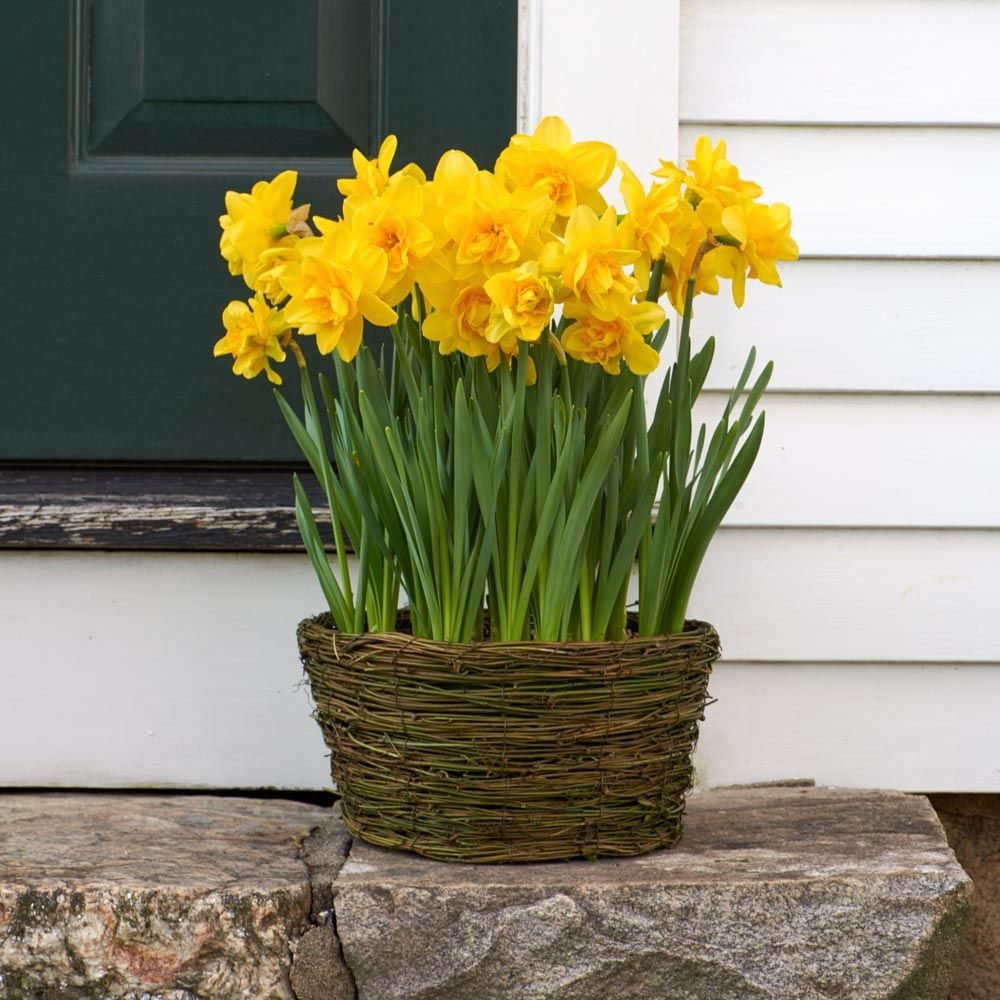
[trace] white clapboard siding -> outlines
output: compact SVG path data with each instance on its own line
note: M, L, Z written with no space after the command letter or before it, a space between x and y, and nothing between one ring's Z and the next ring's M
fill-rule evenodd
M232 787L323 787L331 784L325 749L304 688L295 639L295 623L306 614L323 610L324 603L305 557L251 555L0 551L0 785Z
M775 361L771 390L849 392L1000 393L1000 261L813 260L783 265L783 289L750 282L744 308L735 308L726 282L718 295L698 298L692 333L697 341L716 336L716 357L706 385L718 389L731 387L743 367L749 347L755 344L760 358Z
M326 756L302 681L293 631L300 616L322 609L319 588L303 555L4 552L0 562L0 750L4 785L324 788L329 782ZM829 750L829 727L774 723L785 715L836 709L839 727L871 740L869 698L860 676L887 661L913 660L915 665L877 674L887 736L905 747L932 710L965 712L972 721L994 712L1000 667L974 666L1000 662L1000 624L993 587L1000 556L1000 534L976 532L877 532L722 529L712 546L689 610L718 627L726 657L712 685L720 706L705 724L705 746L716 750L706 777L740 774L772 779L797 774ZM983 763L946 729L939 734L944 751L924 783L911 748L891 760L865 761L863 753L881 743L858 741L837 780L850 784L931 787L944 768L952 767L954 780L940 787L980 789ZM948 693L928 684L924 664L960 664ZM832 673L809 660L845 661ZM754 712L765 701L771 714Z
M681 128L680 151L682 159L690 156L699 133L726 139L730 157L741 169L742 175L763 184L765 201L785 202L792 207L793 232L803 255L811 256L953 258L990 258L1000 256L1000 200L989 196L1000 162L1000 129L970 128L879 128L737 126L718 127L686 126Z
M689 612L717 624L726 658L716 668L697 761L699 786L800 776L834 784L951 791L1000 791L1000 530L979 530L998 523L997 443L1000 288L1000 202L992 196L1000 162L1000 128L1000 105L1000 2L973 0L519 0L519 127L530 131L543 114L562 114L578 138L608 138L639 173L655 167L657 156L689 156L699 132L725 138L744 175L762 181L768 200L788 202L805 259L787 268L785 292L752 286L742 314L720 302L699 302L696 337L711 328L721 340L710 387L727 386L751 342L777 363L764 452L738 508L710 546ZM41 552L0 551L0 785L320 788L330 783L326 754L303 687L294 636L295 622L324 603L304 555Z
M686 0L681 5L681 119L718 122L1000 123L1000 65L995 54L1000 31L1000 4L987 0Z
M1000 527L1000 396L822 396L770 394L764 401L766 428L763 444L747 484L731 509L727 522L734 525L892 527ZM718 412L729 395L715 392L703 395L695 411L696 420Z
M723 528L711 545L689 605L689 615L716 623L727 660L801 663L814 661L1000 663L1000 610L996 583L1000 557L1000 533L986 531L759 529Z
M810 778L822 785L892 788L924 792L945 791L996 792L1000 786L1000 726L996 723L1000 701L1000 665L847 664L777 665L721 663L713 671L708 690L718 701L707 709L695 758L697 788L798 777Z

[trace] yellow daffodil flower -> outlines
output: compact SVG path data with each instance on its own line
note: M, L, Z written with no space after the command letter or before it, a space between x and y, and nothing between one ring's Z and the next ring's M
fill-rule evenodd
M445 230L455 244L455 261L459 268L459 276L470 274L480 270L487 274L510 268L526 257L536 257L540 249L539 230L547 212L547 201L531 191L508 192L489 171L479 171L470 181L463 201L450 210L444 220Z
M425 319L423 325L423 335L438 345L439 353L446 355L458 351L470 357L478 357L488 355L493 347L485 336L490 320L493 304L489 296L481 285L461 285L453 283L445 286L428 286L425 290L427 300L434 310Z
M647 192L638 177L623 161L618 161L622 176L620 187L627 213L622 222L622 229L626 239L645 255L654 260L664 257L672 249L679 254L686 247L693 209L683 198L679 182L653 184Z
M617 157L614 147L602 142L572 142L570 129L560 117L549 116L542 119L531 136L520 134L513 136L508 146L500 155L496 164L496 175L511 190L534 190L543 193L558 216L569 217L579 204L587 204L598 212L603 211L605 205L598 191L613 172Z
M360 242L382 249L387 256L387 273L378 297L395 306L409 293L413 285L416 269L434 248L434 237L430 229L419 220L423 209L422 187L413 177L404 175L394 179L379 198L354 196L345 202L345 217Z
M288 243L262 252L251 274L250 287L256 291L263 294L273 303L278 304L287 298L287 293L282 286L281 277L289 265L299 259L300 251L297 245L299 241L296 239Z
M627 237L618 224L615 210L609 207L600 218L588 206L578 206L567 222L564 245L552 241L546 244L541 257L542 271L559 274L566 293L574 295L596 313L607 319L612 319L623 298L630 298L639 290L636 280L623 269L641 257L639 250L627 249Z
M708 231L701 224L696 224L692 227L689 243L683 258L679 264L671 264L665 272L665 284L670 301L678 313L683 313L686 299L688 281L696 264L694 296L705 294L717 295L719 289L717 273L713 270L713 263L704 256L711 245L705 242L708 238Z
M555 299L551 281L539 273L538 262L530 261L511 271L498 273L485 282L484 289L495 307L485 334L490 343L500 343L512 333L518 339L531 342L537 340L543 331L547 328L553 312Z
M282 377L271 368L271 361L282 362L287 358L282 344L287 343L291 335L287 333L289 325L282 311L273 309L259 293L249 303L241 301L231 301L221 315L226 333L214 346L213 353L216 357L230 355L234 358L233 372L248 379L254 378L263 371L269 381L275 384L282 384Z
M441 248L451 242L451 237L445 228L444 221L448 213L464 203L469 185L479 170L474 160L462 151L449 149L440 158L431 181L423 186L424 204L423 220L434 233L436 245Z
M503 360L510 366L512 357L518 356L520 348L517 336L510 330L496 341L491 341L488 336L491 325L495 320L497 308L481 285L463 285L454 282L448 285L428 286L426 299L433 309L424 321L422 329L424 337L438 344L439 354L446 355L458 351L470 357L484 357L488 371L494 371ZM534 384L537 374L533 360L528 358L528 384Z
M377 295L387 274L388 260L384 250L360 242L347 223L315 219L324 236L304 239L299 244L301 253L299 261L289 264L281 276L282 287L291 296L284 310L287 321L304 335L316 335L319 352L329 354L336 348L343 361L353 360L360 346L365 318L377 326L389 326L397 320L395 310Z
M378 195L384 190L393 176L402 175L412 176L420 183L424 183L426 178L423 172L416 164L409 163L394 175L390 174L391 164L397 150L398 140L395 135L388 135L383 141L375 158L369 161L359 149L353 149L352 158L356 173L356 178L342 178L337 181L338 191L345 196L362 195Z
M643 340L664 321L664 311L658 304L644 301L637 303L624 299L618 302L618 307L610 316L602 317L592 312L579 302L566 303L565 315L574 320L562 333L561 342L567 354L586 363L601 365L611 375L619 375L623 359L632 373L645 376L658 366L659 356L655 349Z
M741 204L720 208L716 203L706 202L699 206L698 215L721 245L707 252L703 265L718 275L732 280L732 291L735 304L741 308L745 298L745 284L748 276L763 283L781 286L776 262L795 260L798 256L798 246L790 236L791 221L789 207L784 204L763 205L744 200Z
M249 193L229 191L225 195L226 214L219 217L222 234L220 240L220 253L228 263L230 273L234 275L242 274L248 285L252 287L252 276L260 256L266 250L274 247L294 245L298 237L289 233L288 224L292 211L292 200L297 180L297 172L290 170L278 174L272 181L258 181Z
M425 206L435 208L433 218L443 230L443 221L447 212L459 206L464 202L470 184L479 171L475 161L464 152L452 149L445 152L440 158L431 181L424 186Z
M622 161L618 161L622 176L620 188L628 212L621 223L621 230L629 246L639 250L642 255L635 265L634 275L642 289L649 288L651 264L662 257L676 272L685 255L692 236L693 208L683 197L679 180L652 185L648 193L634 172Z
M758 198L762 193L762 188L754 182L739 178L738 168L726 158L727 152L725 141L721 140L713 147L710 139L703 135L696 140L694 159L687 161L688 170L686 174L671 162L661 160L661 168L653 174L671 180L680 179L687 185L689 199L692 193L696 196L693 200L697 201L703 198L715 198L723 204L732 204L740 198Z

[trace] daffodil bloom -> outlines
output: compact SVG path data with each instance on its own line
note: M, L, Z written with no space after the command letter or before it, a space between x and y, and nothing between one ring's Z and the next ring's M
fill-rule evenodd
M444 220L445 229L455 244L455 260L462 276L480 270L487 274L507 269L524 259L537 256L540 249L539 230L547 211L547 201L531 191L508 192L490 172L480 170L470 181L463 201L450 210Z
M520 356L522 343L512 331L503 337L499 342L490 345L490 349L485 358L487 370L491 372L497 369L502 360L510 370L514 358ZM524 360L526 367L526 384L531 387L537 383L537 369L533 359L529 354Z
M639 250L627 249L627 236L619 226L615 210L609 207L600 218L588 206L578 206L567 222L564 245L552 241L545 245L541 259L542 269L549 273L558 273L567 293L575 296L597 314L608 319L613 318L623 298L631 298L638 290L638 283L623 269L641 257Z
M438 344L439 354L446 355L457 351L471 357L483 357L488 371L494 371L503 360L510 366L512 357L518 356L520 349L518 337L511 329L494 341L489 339L490 327L495 321L498 310L482 285L452 285L427 288L427 301L434 308L423 322L422 331L426 338ZM538 374L532 360L529 356L527 378L528 385L534 384Z
M397 319L395 310L377 295L387 273L388 261L384 250L360 242L346 223L315 219L324 236L300 240L300 258L285 269L281 277L282 288L291 296L284 310L287 321L304 335L316 335L318 351L326 355L336 349L344 361L353 360L360 346L365 318L377 326L391 326Z
M356 173L356 178L342 178L337 181L338 191L345 196L362 195L379 195L389 183L391 164L397 150L398 140L395 135L388 135L383 141L375 158L369 161L359 149L353 149L352 158ZM396 173L413 176L420 184L426 180L424 173L416 164L410 163Z
M249 303L241 301L231 301L222 314L225 335L215 343L213 352L215 357L229 355L234 358L233 372L248 379L254 378L263 371L269 381L275 384L282 384L282 377L271 368L271 361L283 362L287 356L282 345L290 340L289 326L282 312L271 307L259 293Z
M258 181L249 193L229 191L225 195L226 214L219 217L222 234L220 240L220 253L228 263L230 273L234 275L242 274L249 287L260 256L266 249L294 244L298 237L289 233L288 222L292 212L292 200L297 179L296 171L288 170L279 174L271 181Z
M297 245L299 241L295 239L277 247L262 252L251 274L250 286L254 291L264 294L271 302L278 304L287 298L287 291L282 287L281 278L288 266L299 259L300 251Z
M612 174L617 158L615 148L604 142L572 142L570 129L560 117L549 116L542 119L531 136L520 134L513 136L508 146L500 155L496 164L496 175L511 190L529 189L543 193L558 216L569 217L579 204L586 204L600 212L605 206L599 190Z
M739 178L738 168L726 158L727 152L725 141L721 140L713 147L710 139L704 135L697 138L694 158L687 161L688 171L687 175L671 162L661 160L661 168L653 174L671 180L682 179L687 186L688 196L695 195L694 202L704 198L715 198L725 205L734 203L741 198L758 198L762 193L762 188L754 182Z
M448 212L464 203L470 183L480 170L474 161L467 153L453 149L447 151L440 157L431 181L423 186L426 222L433 229L440 230L443 236L442 243L451 238L444 229L444 219Z
M380 197L353 196L345 201L345 217L360 241L383 250L387 258L387 273L379 296L391 305L398 304L410 291L414 282L415 270L434 248L434 235L420 220L423 208L422 186L412 177L403 175L393 180Z
M772 285L781 285L776 262L795 260L798 256L798 246L790 236L791 220L788 206L781 203L764 205L745 200L739 204L721 208L716 203L706 202L699 206L698 216L711 231L715 239L723 244L707 252L703 265L714 273L732 280L732 291L735 304L740 308L744 301L747 276Z
M481 285L471 285L461 286L454 283L448 286L429 286L425 289L428 302L435 308L424 320L422 328L423 336L438 344L439 354L446 355L458 351L470 357L477 357L489 355L495 346L485 337L493 308L492 300Z
M620 188L627 211L622 227L627 239L639 250L653 260L664 257L672 247L679 251L686 245L687 235L692 219L692 207L683 199L679 182L653 184L647 192L635 173L624 162L618 161L622 176Z
M684 633L690 590L712 531L732 502L762 444L763 420L751 413L771 373L753 374L753 351L740 381L755 387L746 405L701 428L691 409L712 351L691 352L692 298L731 280L733 298L741 306L748 277L779 285L778 262L797 257L787 205L758 205L761 187L741 177L724 144L700 136L685 167L664 161L652 179L641 180L607 142L575 142L564 120L548 116L530 134L514 135L489 171L455 148L441 155L429 180L413 163L395 170L396 136L386 136L375 156L353 151L354 176L339 180L339 217L311 217L311 205L293 206L294 171L227 196L220 246L233 274L241 274L257 294L248 302L231 302L223 314L224 334L213 347L241 377L281 382L277 364L291 354L303 379L299 415L278 392L282 414L333 501L329 511L337 558L327 559L323 538L297 482L299 526L338 631L347 635L395 628L400 593L406 593L413 635L443 642L620 641L631 629L646 637ZM334 433L317 453L324 408L297 334L315 337L320 355L339 354L332 373L338 382ZM664 298L683 314L654 406L642 389L665 339ZM368 325L392 326L391 353L378 358L361 344ZM653 498L680 490L672 519L650 519ZM622 208L607 206L601 191L618 165ZM630 582L638 558L639 621L626 612ZM346 541L362 555L360 573L347 557Z
M705 294L716 295L719 290L718 277L712 260L705 256L709 245L704 244L708 237L708 231L702 226L698 225L692 228L692 233L688 247L684 257L679 264L668 267L665 273L665 284L670 301L678 313L683 313L685 306L688 282L693 272L695 280L694 296ZM697 271L693 270L697 262Z
M567 303L565 316L574 320L562 333L561 342L567 354L586 363L601 365L608 374L618 375L623 359L633 373L643 375L652 372L658 366L659 356L655 349L645 342L644 338L661 325L664 319L664 310L656 303L621 300L616 311L609 317L598 316L578 302Z
M537 340L543 331L547 328L553 312L555 299L551 280L539 274L538 262L530 261L511 271L498 273L485 282L484 289L495 307L486 330L486 338L492 343L500 343L511 333L518 339L531 342Z
M622 176L620 186L627 212L621 223L621 229L628 244L643 254L636 262L634 274L642 290L649 287L651 265L661 258L675 271L679 270L690 243L692 232L693 208L683 197L679 180L653 185L647 191L634 173L623 161L618 161Z

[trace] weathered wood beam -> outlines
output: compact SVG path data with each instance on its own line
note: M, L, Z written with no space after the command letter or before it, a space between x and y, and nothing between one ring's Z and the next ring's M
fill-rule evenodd
M40 469L0 468L0 547L29 548L71 548L248 551L290 551L302 549L294 515L294 499L290 471L256 470ZM306 476L307 489L313 495L317 520L326 523L319 487Z

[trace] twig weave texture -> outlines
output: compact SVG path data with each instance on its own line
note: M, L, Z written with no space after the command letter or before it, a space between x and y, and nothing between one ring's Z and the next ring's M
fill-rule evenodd
M704 622L688 621L682 634L611 642L447 644L410 636L403 616L397 632L353 635L337 632L326 614L300 623L298 641L350 831L368 842L448 861L491 863L634 855L673 844L680 837L684 799L693 779L691 759L707 700L708 676L720 650L716 630Z

